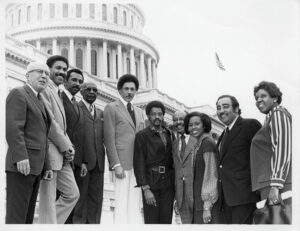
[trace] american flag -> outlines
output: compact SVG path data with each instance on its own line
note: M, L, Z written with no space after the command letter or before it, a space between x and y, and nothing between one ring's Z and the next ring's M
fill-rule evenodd
M216 57L216 63L220 70L225 71L225 68L223 64L222 64L218 55L216 51L215 55Z

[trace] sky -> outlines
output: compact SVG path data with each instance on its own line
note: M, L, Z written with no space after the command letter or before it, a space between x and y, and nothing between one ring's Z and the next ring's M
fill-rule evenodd
M171 0L157 1L135 1L145 14L144 34L153 41L160 54L157 72L159 90L189 106L195 106L207 104L215 108L215 103L218 97L223 94L232 94L238 99L244 117L252 117L262 121L264 117L256 108L253 93L253 89L259 82L264 80L276 83L283 93L283 100L282 105L293 111L299 100L300 85L299 70L299 1L293 0L205 0ZM217 67L214 53L217 52L226 71L220 71ZM300 114L297 108L296 113Z

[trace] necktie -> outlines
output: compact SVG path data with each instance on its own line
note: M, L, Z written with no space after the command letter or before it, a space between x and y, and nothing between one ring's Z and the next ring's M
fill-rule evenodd
M184 155L186 146L185 136L184 133L181 137L181 145L180 156L183 161L183 159Z
M221 155L223 155L223 152L224 146L229 134L229 130L228 126L225 130L225 132L222 138L221 142L220 151Z
M135 126L136 124L134 112L132 109L132 106L130 102L127 104L127 109L134 123Z
M78 115L78 112L77 103L75 98L74 95L71 99L71 101L75 109L75 110L77 113Z
M89 110L92 116L94 116L94 110L92 109L94 109L92 104L91 106L90 104L89 109Z

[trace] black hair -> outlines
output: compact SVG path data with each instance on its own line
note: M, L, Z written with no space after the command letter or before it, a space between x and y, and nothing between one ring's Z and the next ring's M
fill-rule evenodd
M241 114L241 110L239 106L239 103L235 97L231 95L224 95L220 96L217 100L216 105L217 105L219 100L223 98L228 98L226 97L230 98L232 105L232 106L234 110L238 107L239 108L238 111L239 116Z
M185 133L188 134L189 134L188 127L189 121L191 117L198 116L200 119L203 125L203 131L206 133L210 132L211 130L212 125L210 117L206 114L195 111L187 114L184 120L184 125Z
M129 74L124 74L126 75L121 76L118 81L117 85L117 89L120 90L126 82L133 82L135 84L136 90L137 92L139 88L139 82L137 78L133 75Z
M153 107L160 108L161 108L164 116L165 112L165 106L159 101L153 101L149 102L146 106L146 110L145 108L146 112L146 115L149 115L151 110Z
M82 71L79 69L73 68L75 69L71 69L67 71L66 80L67 82L69 80L71 73L75 72L76 73L81 75L82 76L82 80L84 81L84 77Z
M55 56L51 56L47 59L46 63L50 69L51 68L52 68L55 62L58 61L62 61L66 63L67 67L67 69L69 68L69 64L68 59L63 56L59 55L53 55Z
M269 96L273 98L277 98L277 100L278 106L282 101L282 93L275 83L271 82L263 81L259 83L257 87L256 85L254 88L254 97L256 94L258 90L263 89L268 92Z

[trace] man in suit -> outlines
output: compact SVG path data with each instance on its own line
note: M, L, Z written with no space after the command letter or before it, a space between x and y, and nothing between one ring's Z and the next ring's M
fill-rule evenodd
M75 153L74 148L66 132L66 121L65 112L62 101L60 97L60 92L59 85L63 83L66 76L66 72L68 68L68 60L62 56L50 56L47 61L47 64L50 70L50 78L48 86L42 93L45 99L45 105L51 111L52 117L52 121L48 139L49 141L48 157L46 162L49 168L53 170L53 180L41 182L40 193L39 216L39 223L42 224L63 224L69 216L79 197L79 192L70 163L73 159L74 153ZM56 201L56 187L61 194ZM46 171L44 178L48 178L48 172Z
M193 216L193 174L192 151L194 147L197 142L197 140L189 135L184 135L184 119L187 113L180 111L176 111L173 116L173 128L177 136L176 140L173 143L173 158L175 170L175 180L176 184L175 193L175 197L181 220L182 224L192 224Z
M175 192L174 175L172 148L173 135L171 131L162 125L165 112L165 106L159 101L152 101L146 105L146 113L151 125L137 133L134 145L134 171L136 178L137 186L142 188L143 192L143 204L145 224L172 224L173 205Z
M80 198L74 209L73 224L100 224L102 207L103 197L104 172L105 154L103 136L103 113L94 103L97 97L97 92L98 92L96 84L90 82L82 83L81 92L83 99L79 102L79 106L83 113L84 121L84 138L81 140L83 147L82 155L77 159L75 153L75 168L74 172L76 181L80 191Z
M219 169L219 178L221 193L220 197L225 218L225 223L230 224L252 224L253 214L255 208L255 204L259 199L257 194L252 192L251 186L250 153L250 149L251 141L256 132L260 129L261 125L256 119L244 119L240 116L241 112L238 101L232 95L223 95L218 98L216 105L218 118L225 124L226 128L221 135L218 141L218 146L220 154Z
M84 138L84 122L83 111L79 106L76 100L75 95L80 91L80 87L84 80L84 77L80 69L71 69L68 70L64 84L64 88L61 96L63 104L65 110L67 129L67 133L75 149L75 153L73 163L73 168L76 164L76 167L82 168L83 176L85 176L87 172L86 166L82 161L83 149L83 145L82 141ZM73 218L74 208L65 223L71 225ZM60 194L58 191L57 198L58 198Z
M47 86L49 79L49 68L45 63L33 62L28 65L26 75L28 83L24 86L12 89L6 99L6 137L8 148L6 158L6 190L7 194L6 201L6 215L5 224L32 224L33 222L36 200L40 183L41 174L43 169L47 152L48 141L47 140L50 123L51 125L50 117L41 98L40 94Z
M136 181L133 170L133 159L135 134L140 130L144 128L144 118L142 110L137 107L132 105L131 102L135 95L139 87L138 79L135 76L128 74L121 76L118 82L117 87L120 95L120 99L107 105L104 110L104 140L108 158L111 167L115 174L115 200L114 223L142 223L142 217L140 211L139 205L141 197L141 191L136 187Z

